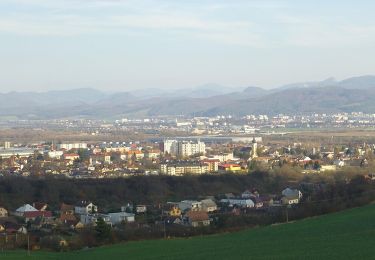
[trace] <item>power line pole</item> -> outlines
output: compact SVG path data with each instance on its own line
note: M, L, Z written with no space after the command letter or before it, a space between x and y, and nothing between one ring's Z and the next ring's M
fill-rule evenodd
M288 206L290 205L287 205L286 208L286 223L290 222L289 221L288 212Z
M28 252L28 256L30 256L30 236L28 233L27 238L27 242Z

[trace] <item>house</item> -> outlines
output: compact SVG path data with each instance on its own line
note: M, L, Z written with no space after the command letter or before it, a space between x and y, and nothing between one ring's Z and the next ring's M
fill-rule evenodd
M136 213L143 213L147 212L147 206L145 205L136 205Z
M102 218L106 224L111 225L112 225L110 218L111 217L107 214L93 213L95 214L81 214L80 217L80 222L84 225L93 225L95 226L98 219Z
M27 234L27 230L24 226L20 225L15 222L9 221L5 221L7 222L1 223L1 226L4 228L6 233L9 234L19 233L23 234Z
M29 212L25 212L23 216L25 220L25 222L34 221L38 218L41 219L45 219L52 218L52 212L50 211L27 211Z
M281 200L281 201L283 205L287 205L298 204L299 202L299 198L296 196L283 196Z
M5 208L1 207L0 208L0 218L7 217L8 216L8 212Z
M196 211L201 209L202 207L202 203L198 201L190 200L184 200L178 203L178 207L184 212L184 211L191 210Z
M241 198L249 198L253 196L253 193L249 190L244 191L241 195Z
M63 203L62 203L60 207L60 212L61 216L63 214L70 215L74 215L75 211L75 207L72 205L67 204Z
M273 205L274 199L273 201L273 196L267 195L263 195L258 197L263 201L263 207L267 207Z
M168 217L164 220L165 222L165 224L169 225L173 224L182 225L183 223L180 216L178 217L174 216L170 216Z
M302 197L302 192L297 189L296 189L287 188L282 191L282 195L288 197L297 197L299 199L303 198Z
M187 212L184 217L186 223L190 226L194 227L209 226L210 224L210 220L208 215L207 212L203 211L195 211L191 210Z
M201 201L201 207L203 211L208 212L213 212L217 210L217 204L211 199L205 199Z
M29 204L24 204L24 205L20 207L17 209L16 210L14 214L16 216L23 217L26 212L29 212L38 211L38 210Z
M159 150L149 150L145 152L144 157L148 159L156 159L160 157L161 151Z
M110 213L106 214L109 216L109 221L110 221L112 225L120 224L120 223L124 222L128 223L136 221L135 220L135 214L133 213L122 212L124 211L120 212Z
M229 206L234 207L249 208L253 208L255 206L254 202L250 199L234 198L232 199L221 199L220 202L222 203L229 204Z
M178 206L178 203L173 203L169 202L165 205L165 209L168 215L168 216L175 217L180 217L182 215L182 211L181 210Z
M240 172L241 170L241 166L239 164L227 163L226 164L222 164L218 166L219 173L220 172Z
M33 207L40 211L45 211L47 209L48 205L49 204L37 202L35 203L33 203Z
M110 164L111 164L111 158L110 154L106 153L98 153L100 154L95 154L91 156L90 156L89 160L89 164L92 165Z
M261 198L257 197L252 197L250 198L254 203L254 207L257 209L262 208L264 205L263 200Z
M298 204L300 200L302 197L302 192L297 189L296 189L287 188L282 191L282 195L281 202L282 204L287 205Z
M81 215L90 213L94 213L98 211L97 206L90 202L85 201L81 201L81 202L77 204L74 208L75 215L76 214Z
M241 195L241 198L248 198L259 197L259 192L255 189L251 190L253 191L248 190L244 191Z
M62 202L60 209L60 220L63 224L72 225L76 224L78 220L74 214L74 206L63 203Z
M70 153L68 154L64 154L63 157L64 160L73 161L80 158L78 154L74 153Z
M208 171L211 172L217 172L218 170L218 168L220 161L221 160L217 159L207 158L209 159L205 159L201 161L203 163L207 165L208 167Z

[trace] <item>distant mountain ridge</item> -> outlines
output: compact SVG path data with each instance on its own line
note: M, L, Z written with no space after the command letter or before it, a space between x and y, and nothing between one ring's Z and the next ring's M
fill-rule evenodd
M121 92L111 94L89 88L74 89L61 91L33 92L16 92L0 93L0 117L13 117L21 119L49 119L82 117L87 118L117 118L125 116L130 117L165 115L192 115L211 116L221 114L243 115L252 114L304 113L315 112L349 112L358 111L375 113L375 76L368 75L337 81L332 78L315 82L295 83L268 90L259 87L235 88L227 87L215 84L209 84L198 87L176 90L160 90L156 88L145 90Z

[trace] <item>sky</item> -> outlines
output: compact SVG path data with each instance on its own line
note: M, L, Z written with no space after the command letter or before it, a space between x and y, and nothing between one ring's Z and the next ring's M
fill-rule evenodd
M330 77L342 79L354 76L375 74L375 1L316 0L312 1L286 0L224 0L72 0L0 0L0 92L19 91L41 91L89 87L111 91L122 91L149 88L171 89L193 87L208 83L215 83L232 87L255 86L271 88L288 83L321 80Z

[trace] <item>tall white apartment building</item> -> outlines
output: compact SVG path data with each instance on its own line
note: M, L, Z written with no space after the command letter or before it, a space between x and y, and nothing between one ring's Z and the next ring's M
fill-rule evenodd
M185 157L197 154L205 154L206 150L205 143L200 141L183 141L171 140L167 140L165 141L164 142L164 152L173 155L178 156Z

